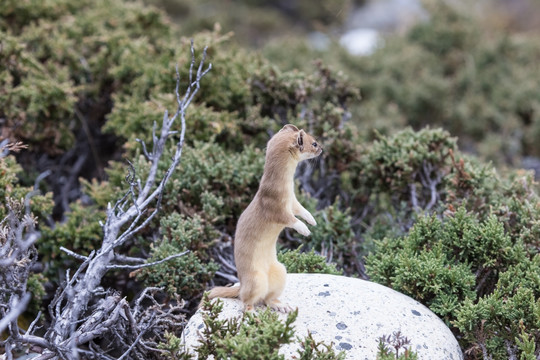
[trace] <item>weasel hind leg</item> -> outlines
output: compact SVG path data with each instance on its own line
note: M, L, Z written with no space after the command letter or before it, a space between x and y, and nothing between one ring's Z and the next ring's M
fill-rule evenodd
M284 289L286 281L286 269L284 265L276 261L270 265L268 273L268 292L264 299L265 303L271 308L276 311L287 313L291 310L290 306L286 304L281 302L278 298L280 296Z
M268 292L268 279L265 273L258 271L248 279L242 279L241 283L241 287L239 295L242 302L243 302L245 311L252 311L255 305L265 298L265 297Z

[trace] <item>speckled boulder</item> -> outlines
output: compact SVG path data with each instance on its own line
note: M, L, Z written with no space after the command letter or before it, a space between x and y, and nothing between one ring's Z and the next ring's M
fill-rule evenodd
M298 335L305 336L309 330L317 341L323 340L327 343L332 343L335 350L344 350L348 359L376 359L379 338L390 335L397 331L410 340L409 349L416 351L420 359L430 360L463 359L463 355L453 334L439 318L427 308L411 298L384 286L367 281L339 276L320 274L288 274L286 288L280 299L294 308L298 307L299 311L298 318L294 324ZM191 319L184 332L185 343L188 349L197 346L202 320L201 314L197 313ZM225 299L222 316L226 317L241 316L242 306L238 299ZM280 351L289 360L299 347L294 344L282 347Z

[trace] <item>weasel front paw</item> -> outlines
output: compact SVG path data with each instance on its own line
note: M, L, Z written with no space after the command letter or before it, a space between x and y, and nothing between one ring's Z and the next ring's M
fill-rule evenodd
M300 233L300 234L305 236L309 236L311 233L307 226L302 222L298 220L297 220L292 227L294 229Z
M308 223L309 224L314 226L317 225L316 221L312 215L307 210L301 215Z
M296 210L294 210L294 214L299 216L305 220L306 220L308 224L313 225L317 225L316 221L310 212L303 207L300 203L297 203L297 205L292 207Z

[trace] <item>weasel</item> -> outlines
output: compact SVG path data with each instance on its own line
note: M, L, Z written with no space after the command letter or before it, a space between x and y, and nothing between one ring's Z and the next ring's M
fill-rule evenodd
M307 237L311 234L307 226L294 216L299 216L312 225L316 225L315 219L297 200L294 191L294 176L297 165L301 161L319 156L323 150L319 143L310 135L289 123L270 139L267 146L264 169L259 188L254 198L239 218L235 234L234 255L240 286L230 287L214 287L209 294L209 298L222 297L239 297L244 305L244 310L252 311L256 304L263 302L274 310L284 312L290 311L290 307L278 300L285 286L286 276L286 267L277 261L276 244L280 232L286 227L292 228Z

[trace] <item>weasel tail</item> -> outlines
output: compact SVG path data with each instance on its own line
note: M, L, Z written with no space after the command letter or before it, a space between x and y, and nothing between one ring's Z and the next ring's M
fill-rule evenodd
M222 286L224 287L215 287L208 292L209 299L212 299L217 297L228 298L237 298L239 295L240 287L238 286L230 287L226 287Z

